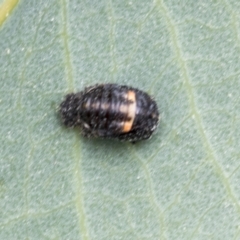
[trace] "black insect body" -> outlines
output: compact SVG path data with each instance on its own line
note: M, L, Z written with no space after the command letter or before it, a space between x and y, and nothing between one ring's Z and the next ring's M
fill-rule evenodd
M71 127L80 127L83 135L89 137L114 138L122 140L127 140L133 142L150 138L153 132L157 127L159 119L159 114L156 102L146 93L135 88L113 84L103 84L89 87L83 92L68 94L60 106L60 112L64 125Z

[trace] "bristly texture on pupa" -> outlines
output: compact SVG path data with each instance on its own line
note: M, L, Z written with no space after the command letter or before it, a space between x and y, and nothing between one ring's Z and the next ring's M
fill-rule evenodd
M127 86L123 86L115 84L104 84L89 87L82 92L68 94L60 106L60 113L63 123L68 127L80 127L83 135L90 137L113 138L135 142L140 140L149 139L158 125L159 117L158 108L156 102L146 93L138 89Z

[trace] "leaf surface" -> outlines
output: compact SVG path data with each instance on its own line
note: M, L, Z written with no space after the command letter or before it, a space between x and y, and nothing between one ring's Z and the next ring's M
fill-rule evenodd
M102 0L86 1L76 0L28 1L0 0L0 124L0 239L112 239L240 239L240 100L239 96L240 82L240 4L238 0L224 1L186 1L161 0L149 1ZM58 106L67 93L80 91L90 85L110 82L130 85L146 91L157 100L161 114L161 121L157 132L152 139L134 145L111 140L85 139L77 130L67 129L61 125L58 114Z

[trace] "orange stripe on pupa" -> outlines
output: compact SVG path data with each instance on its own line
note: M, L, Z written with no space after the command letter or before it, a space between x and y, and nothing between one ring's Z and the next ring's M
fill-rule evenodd
M136 110L136 95L134 91L130 90L127 93L127 99L129 103L127 106L127 119L129 119L130 120L126 120L123 125L123 130L121 130L125 133L129 132L132 128L133 123L135 118Z

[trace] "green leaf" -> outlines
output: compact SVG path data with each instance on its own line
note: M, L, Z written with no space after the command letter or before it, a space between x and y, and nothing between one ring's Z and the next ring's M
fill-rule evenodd
M94 239L99 240L130 239L240 239L240 96L240 4L238 0L223 1L207 0L200 1L146 0L84 0L61 1L20 0L0 0L0 144L0 239ZM158 130L151 140L133 144L115 141L83 138L77 130L67 129L61 125L57 111L60 103L66 93L79 91L90 85L109 82L130 85L146 91L153 96L159 104L161 120Z

